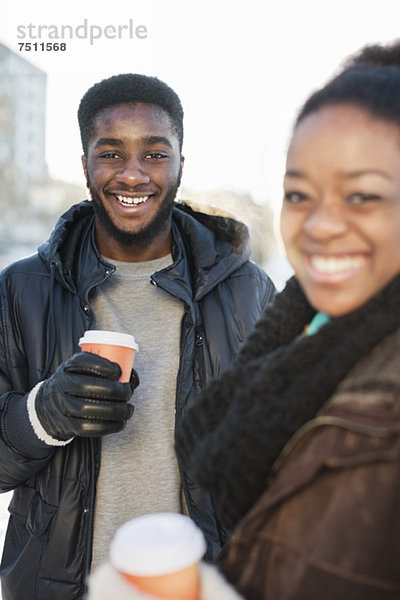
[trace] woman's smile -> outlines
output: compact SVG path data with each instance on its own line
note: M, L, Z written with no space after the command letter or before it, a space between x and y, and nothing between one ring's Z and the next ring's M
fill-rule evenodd
M398 131L385 121L371 115L363 109L350 105L324 107L304 118L295 129L288 153L284 189L284 198L281 216L281 231L288 258L310 302L318 310L336 316L355 310L384 288L400 271L400 147Z

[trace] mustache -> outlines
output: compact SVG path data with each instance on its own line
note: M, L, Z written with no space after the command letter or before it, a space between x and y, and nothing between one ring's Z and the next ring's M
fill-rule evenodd
M151 190L144 184L138 184L134 186L130 186L123 183L118 183L118 191L120 192L148 194L146 195L157 193L153 190ZM91 190L93 187L89 178L86 178L86 184L87 188ZM107 193L112 193L116 190L114 185L112 189L105 188L104 191Z
M151 191L147 188L146 190L146 184L138 184L134 186L130 186L125 183L121 182L118 185L118 190L130 193L153 194L157 192ZM180 187L182 178L182 169L180 169L176 180L175 185L177 189ZM86 186L89 190L93 189L90 179L89 175L87 175L86 180ZM105 191L107 192L112 191L107 189Z

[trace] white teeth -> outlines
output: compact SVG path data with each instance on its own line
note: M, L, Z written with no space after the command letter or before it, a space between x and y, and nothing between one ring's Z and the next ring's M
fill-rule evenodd
M339 258L337 257L333 257L313 256L311 259L311 264L314 269L322 273L335 273L349 271L356 269L363 265L365 259L361 256L353 257L355 256L348 256Z
M140 204L145 202L148 200L149 196L137 197L133 198L131 197L127 197L120 195L116 196L119 201L122 204L126 206L131 206Z

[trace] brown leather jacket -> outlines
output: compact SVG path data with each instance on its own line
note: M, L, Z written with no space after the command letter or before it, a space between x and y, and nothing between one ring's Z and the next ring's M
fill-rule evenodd
M225 575L248 600L400 600L400 330L388 337L368 356L358 363L317 417L300 429L286 446L276 464L276 472L264 494L237 527L231 541L218 557L218 564Z

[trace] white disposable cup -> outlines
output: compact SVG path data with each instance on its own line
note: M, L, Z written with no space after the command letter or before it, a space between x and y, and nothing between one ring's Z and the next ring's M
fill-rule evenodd
M121 373L120 382L129 382L136 352L140 349L135 340L134 336L126 333L103 330L87 330L79 341L82 351L92 352L119 364L121 368Z
M200 586L199 563L206 550L206 546L203 534L190 518L176 513L155 513L141 516L127 522L118 529L111 543L110 550L110 561L114 568L123 575L125 579L145 593L164 599L185 600L200 600Z

